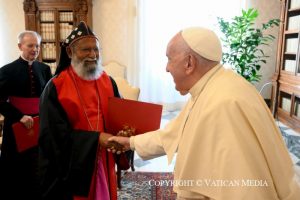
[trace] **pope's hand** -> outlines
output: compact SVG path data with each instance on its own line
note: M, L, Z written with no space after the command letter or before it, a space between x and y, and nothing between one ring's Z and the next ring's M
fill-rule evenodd
M100 146L108 149L108 151L112 151L114 153L121 154L119 153L125 152L125 151L124 147L120 144L116 142L112 141L109 141L109 138L113 137L113 135L108 133L102 132L101 131L99 139L100 145Z

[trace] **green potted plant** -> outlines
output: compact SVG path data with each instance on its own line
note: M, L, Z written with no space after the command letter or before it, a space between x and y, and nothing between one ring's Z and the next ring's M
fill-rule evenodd
M261 75L257 72L261 69L261 64L266 63L266 58L269 57L264 52L262 48L264 45L269 46L270 44L275 38L273 35L264 33L266 30L275 26L279 26L280 20L278 19L270 19L267 23L263 23L261 28L254 28L255 21L258 16L258 10L251 8L247 10L242 10L242 16L235 16L231 21L227 21L222 18L218 17L218 22L220 29L223 34L221 38L224 48L225 46L222 61L230 65L236 72L242 76L247 80L252 83L259 81L261 79Z

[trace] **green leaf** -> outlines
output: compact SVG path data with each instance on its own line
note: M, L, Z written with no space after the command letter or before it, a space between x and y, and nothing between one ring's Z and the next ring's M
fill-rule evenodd
M276 37L270 34L265 34L264 31L273 27L279 26L280 20L278 19L272 19L267 22L262 24L262 28L256 28L255 22L259 14L257 10L253 8L249 8L248 10L243 10L240 16L233 17L231 21L226 21L219 17L217 18L220 29L223 34L221 38L223 43L224 51L222 59L223 63L231 65L234 70L246 79L251 82L255 82L260 80L261 76L262 75L258 75L258 72L261 68L260 63L266 63L265 58L270 57L264 53L264 51L260 48L263 46L269 46Z

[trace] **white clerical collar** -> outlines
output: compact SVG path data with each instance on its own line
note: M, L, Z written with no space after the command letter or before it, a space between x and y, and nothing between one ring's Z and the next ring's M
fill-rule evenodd
M202 77L197 81L189 91L190 95L191 93L192 98L193 98L197 97L202 90L203 90L207 83L211 78L222 66L221 64L218 64L211 69Z
M31 64L35 61L30 61L26 59L21 55L21 58L29 63L27 64L29 65L33 65Z

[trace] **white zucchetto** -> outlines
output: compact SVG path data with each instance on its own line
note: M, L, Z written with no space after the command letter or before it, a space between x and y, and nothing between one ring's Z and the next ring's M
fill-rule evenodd
M199 27L190 27L192 28L187 28L183 30L182 30L181 34L183 38L190 48L198 54L203 57L209 60L214 61L221 61L222 57L222 50L221 43L219 39L215 33L211 30L205 28Z

